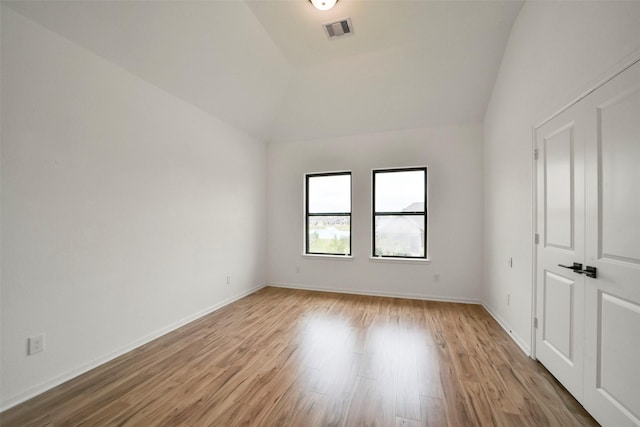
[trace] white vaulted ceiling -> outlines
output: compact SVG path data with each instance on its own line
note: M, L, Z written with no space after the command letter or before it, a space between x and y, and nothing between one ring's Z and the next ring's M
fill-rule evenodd
M314 9L307 0L175 1L17 1L6 3L18 12L153 84L264 141L305 140L332 136L478 121L483 117L512 25L522 5L522 1L464 1L340 0L334 9L324 12ZM321 24L346 17L353 19L354 35L328 41Z

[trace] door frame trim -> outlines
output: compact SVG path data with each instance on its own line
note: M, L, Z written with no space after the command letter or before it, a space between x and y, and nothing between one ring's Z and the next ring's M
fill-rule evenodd
M532 269L531 276L532 280L531 293L531 312L530 327L531 333L530 352L529 356L536 361L536 344L537 330L534 324L534 319L537 315L537 245L535 242L535 234L539 233L537 219L537 181L538 177L537 170L537 161L535 157L536 143L539 129L547 123L582 100L631 67L640 62L640 50L629 56L633 59L623 61L623 65L616 68L612 73L592 86L570 102L532 127L531 131L532 139L531 159L532 171L532 205L533 209L532 216ZM540 240L539 244L543 244Z

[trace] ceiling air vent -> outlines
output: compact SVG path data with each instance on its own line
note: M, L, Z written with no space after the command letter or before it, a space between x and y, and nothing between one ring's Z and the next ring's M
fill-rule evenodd
M325 24L323 26L326 33L329 39L333 39L348 35L353 34L353 27L350 18L346 18L339 21Z

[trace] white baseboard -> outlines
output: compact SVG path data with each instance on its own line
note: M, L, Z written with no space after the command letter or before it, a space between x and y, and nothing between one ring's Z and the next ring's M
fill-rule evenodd
M532 357L531 352L530 345L524 340L516 333L512 329L491 307L483 303L482 305L485 309L496 321L508 334L511 338L520 348L527 356Z
M153 332L119 349L99 358L86 363L79 367L38 385L16 396L10 398L0 404L0 413L55 387L87 372L122 355L154 340L187 324L217 310L267 286L263 284L241 293L233 296L160 329Z
M480 300L469 298L464 298L440 296L405 293L388 292L382 291L366 290L346 289L342 288L340 289L321 287L297 285L298 284L270 283L267 286L283 288L304 290L350 294L373 296L388 297L410 299L434 301L459 303L474 304L481 304Z

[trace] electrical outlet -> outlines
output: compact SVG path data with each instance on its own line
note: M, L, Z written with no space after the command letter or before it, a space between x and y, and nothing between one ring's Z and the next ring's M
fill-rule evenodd
M36 336L30 337L28 339L28 355L31 355L44 351L44 334L41 334Z
M507 305L510 305L510 294L507 294Z
M441 274L437 273L435 274L434 274L433 278L434 282L435 282L439 281L440 277L440 275Z
M508 264L510 268L513 268L513 259L511 256L508 260Z
M228 275L226 277L226 284L231 284L231 277L232 276Z

